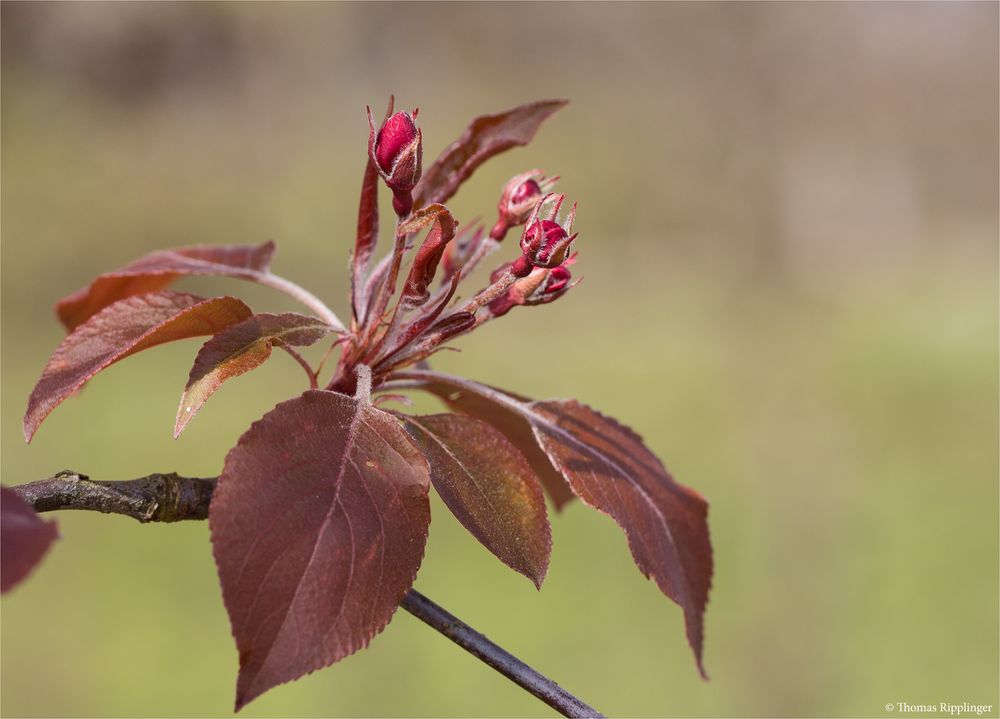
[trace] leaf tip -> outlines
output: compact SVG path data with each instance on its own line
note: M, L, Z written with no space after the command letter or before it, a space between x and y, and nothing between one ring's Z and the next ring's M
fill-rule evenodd
M193 407L189 405L185 407L186 396L181 402L178 409L173 430L173 439L178 439L180 435L184 430L194 415Z

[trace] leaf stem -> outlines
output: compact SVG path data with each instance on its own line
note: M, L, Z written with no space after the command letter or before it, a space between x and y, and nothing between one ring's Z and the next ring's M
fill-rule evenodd
M184 477L175 473L157 474L126 481L93 481L81 473L66 470L46 479L10 488L38 512L70 509L85 510L129 516L141 522L169 522L206 519L216 479ZM566 717L602 719L603 715L512 655L423 595L411 589L403 598L401 607Z
M281 348L285 350L304 370L309 380L310 385L310 389L318 389L318 379L317 381L318 370L314 371L302 355L290 347L282 344Z
M335 312L331 309L320 299L304 288L282 277L269 273L261 273L259 276L255 275L254 279L260 284L270 287L283 293L295 299L310 309L320 318L340 333L346 332L346 328Z
M456 311L474 314L482 307L488 304L505 292L518 279L509 268L493 283L484 289L460 307Z

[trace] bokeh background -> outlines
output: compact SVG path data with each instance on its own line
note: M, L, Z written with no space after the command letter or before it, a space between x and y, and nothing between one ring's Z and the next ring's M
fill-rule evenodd
M573 103L544 127L532 147L510 152L481 169L451 205L461 219L492 218L499 189L509 176L537 165L564 176L560 189L579 201L581 285L556 305L514 312L437 359L438 366L538 397L576 396L635 427L678 477L709 497L717 570L707 620L708 684L699 680L684 639L681 612L636 571L614 522L577 504L553 520L555 546L549 576L540 594L476 544L438 502L418 588L597 707L615 716L882 716L892 702L998 704L998 257L998 7L997 3L731 4L53 4L2 4L2 481L14 485L68 467L111 480L170 470L210 477L249 422L301 388L299 371L283 356L221 390L178 442L170 438L175 408L198 340L162 348L113 367L52 415L29 448L19 430L26 397L61 333L51 305L95 276L155 248L198 243L280 243L276 271L313 288L344 313L347 263L366 144L365 103L380 111L391 92L403 107L420 106L428 161L475 116L541 97L568 97ZM203 523L144 527L124 518L66 513L59 517L63 539L31 580L2 601L2 713L6 716L228 716L237 664ZM368 650L252 702L244 716L550 716L550 710L402 612ZM259 310L294 309L274 292L223 280L187 280L179 286L197 292L239 292Z

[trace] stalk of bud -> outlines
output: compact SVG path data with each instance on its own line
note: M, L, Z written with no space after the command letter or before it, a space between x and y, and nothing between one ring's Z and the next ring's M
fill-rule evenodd
M392 113L391 101L386 118L376 133L370 110L368 116L370 129L369 142L369 153L373 163L386 184L393 193L393 207L399 217L406 217L413 210L412 190L420 179L422 168L422 135L415 123L418 111L412 113L402 112Z
M524 224L540 201L554 186L559 177L545 178L544 171L537 169L512 177L505 186L498 204L498 218L489 236L497 242L502 241L509 229Z
M488 308L491 316L495 318L504 315L514 307L520 305L529 306L545 304L556 300L572 287L570 284L571 274L568 267L575 259L575 255L566 260L564 264L551 269L536 267L526 276L516 280L504 294L489 303Z

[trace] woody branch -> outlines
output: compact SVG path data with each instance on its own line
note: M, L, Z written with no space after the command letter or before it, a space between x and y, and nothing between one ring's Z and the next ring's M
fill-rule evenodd
M216 478L183 477L175 473L155 473L136 479L121 481L96 481L83 474L69 470L64 470L46 479L16 486L10 488L38 512L65 510L83 510L128 516L140 522L170 522L207 519L212 494L216 484ZM566 717L599 718L603 715L494 643L425 596L411 589L404 597L401 606L422 621Z

